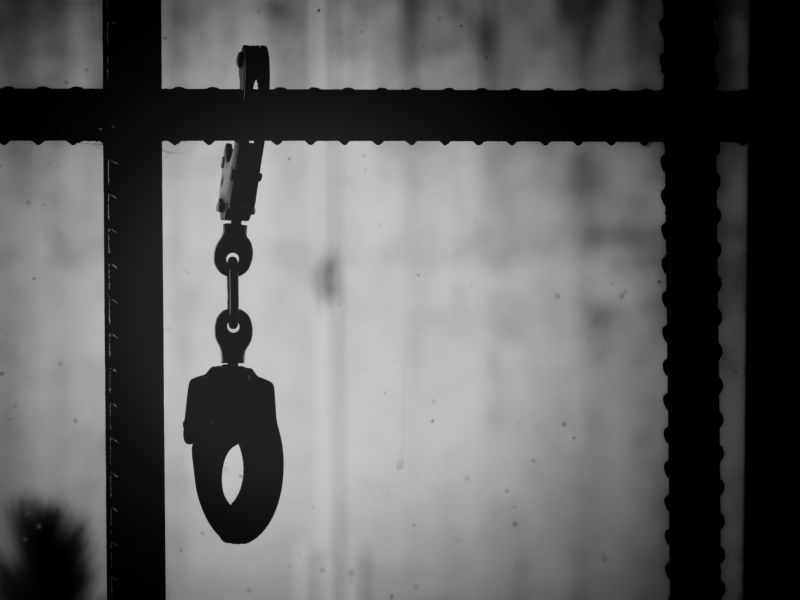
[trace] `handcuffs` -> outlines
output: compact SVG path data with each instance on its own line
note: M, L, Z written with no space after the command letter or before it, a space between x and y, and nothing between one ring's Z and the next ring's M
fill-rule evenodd
M184 441L191 445L196 488L201 507L210 525L224 542L241 544L250 542L263 532L275 513L281 492L283 476L283 449L276 418L275 395L272 383L257 376L252 369L241 366L246 348L252 336L252 326L249 315L238 307L238 277L248 269L252 260L252 247L243 224L254 212L264 141L243 141L226 144L222 162L222 176L217 210L224 221L223 234L216 247L214 261L217 268L228 280L228 308L220 313L215 324L215 335L221 349L223 365L213 367L205 374L191 380L188 389L185 420L183 425ZM269 89L269 58L266 46L244 46L237 56L241 90L244 96L258 84L259 91ZM229 504L222 489L222 468L228 452L238 444L243 462L242 484L235 500Z

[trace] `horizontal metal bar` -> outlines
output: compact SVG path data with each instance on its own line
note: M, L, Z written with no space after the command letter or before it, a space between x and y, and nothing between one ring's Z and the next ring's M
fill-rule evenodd
M651 90L636 91L406 90L299 90L275 89L250 93L245 101L238 90L203 90L167 89L152 93L124 93L95 89L5 89L0 90L0 110L4 116L0 129L0 142L15 140L101 141L114 132L119 123L133 124L142 134L171 141L200 140L260 139L278 141L515 141L655 141L704 138L712 140L746 142L751 137L750 94L746 91L690 95Z

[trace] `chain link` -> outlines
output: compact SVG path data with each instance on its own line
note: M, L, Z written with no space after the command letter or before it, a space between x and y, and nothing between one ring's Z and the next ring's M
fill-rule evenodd
M221 312L215 326L216 336L222 352L222 362L232 364L243 362L244 352L252 337L252 327L249 317L239 306L239 277L249 267L252 257L252 246L246 235L246 227L239 222L224 223L222 237L216 246L214 261L219 271L226 276L227 298L227 309Z
M222 175L217 205L217 210L224 223L222 236L216 246L214 257L215 266L222 275L226 276L228 303L227 310L220 313L215 324L215 333L222 352L223 363L236 364L243 362L244 352L252 337L252 325L246 312L239 308L239 277L249 269L252 259L252 245L247 235L246 221L254 214L257 189L261 178L260 170L264 141L238 140L231 144L226 144L221 163ZM266 46L243 46L236 59L243 99L258 86L259 91L269 89L269 55Z
M231 328L235 328L238 326L239 316L238 280L239 276L238 261L234 256L230 256L227 263L228 267L227 279L228 295L228 323Z

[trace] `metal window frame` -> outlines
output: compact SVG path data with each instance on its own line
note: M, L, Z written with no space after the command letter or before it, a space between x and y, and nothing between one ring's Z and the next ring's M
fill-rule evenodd
M668 461L669 561L667 568L672 599L721 597L720 443L718 309L716 158L720 141L749 143L749 193L763 184L768 153L748 122L752 91L716 92L714 1L665 2L662 22L664 87L657 91L272 90L254 93L244 101L237 90L161 90L161 2L103 1L103 90L0 89L1 113L16 116L0 124L0 143L20 139L35 140L102 141L104 154L105 199L107 531L108 599L165 597L164 454L161 142L262 136L265 140L399 141L664 141L666 258L667 356ZM754 305L764 306L751 265L766 250L753 242L764 221L764 210L751 200L748 213L747 415L746 541L760 541L760 510L767 500L754 475L766 451L754 442L766 419L766 410L750 401L765 381L766 361L754 350L761 341ZM770 566L764 556L745 554L745 595L752 598Z

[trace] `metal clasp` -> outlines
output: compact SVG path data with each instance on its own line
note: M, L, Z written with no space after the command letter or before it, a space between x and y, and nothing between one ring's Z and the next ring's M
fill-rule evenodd
M263 153L264 141L237 140L232 144L226 144L221 164L222 173L217 208L222 220L239 221L246 221L253 215L258 184L261 179L260 167ZM247 92L255 89L257 83L259 91L269 89L269 54L266 46L243 46L237 57L236 62L239 68L240 88L243 95L243 99L247 99Z

